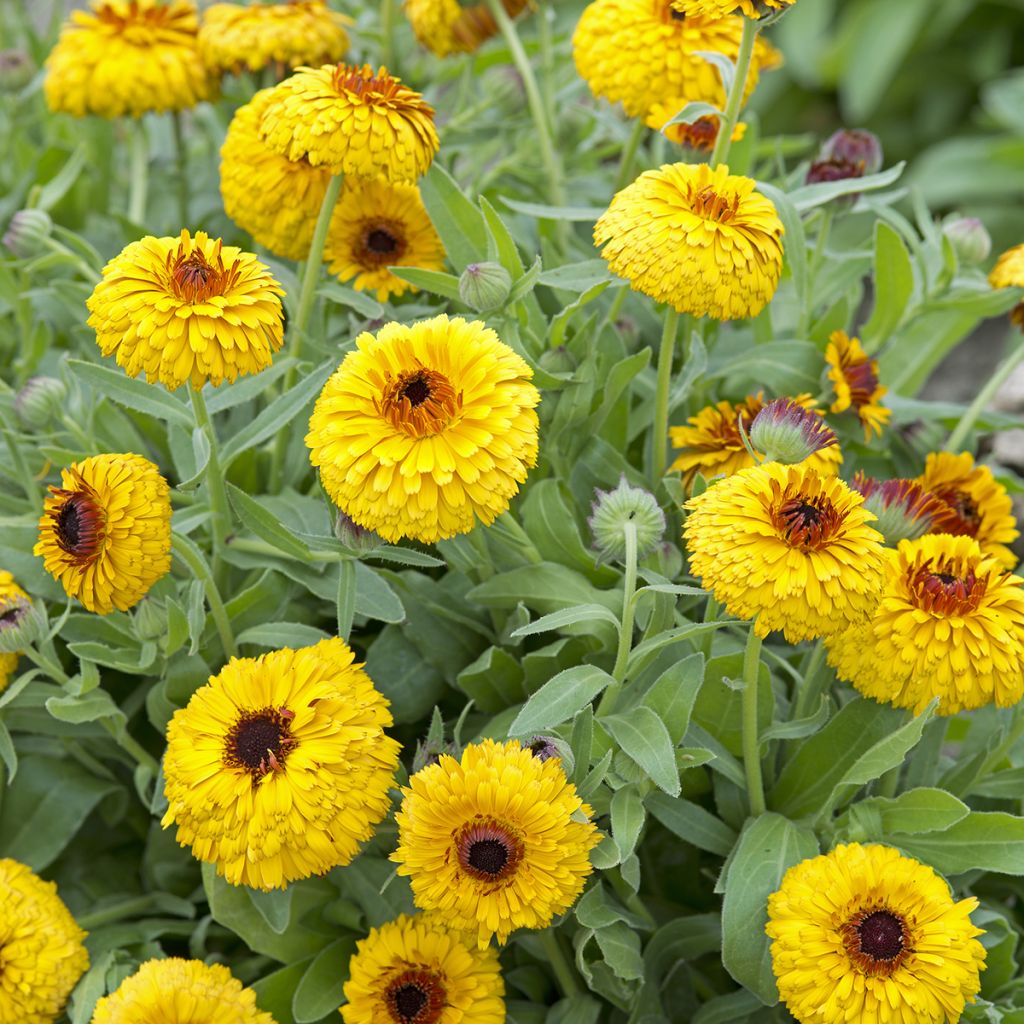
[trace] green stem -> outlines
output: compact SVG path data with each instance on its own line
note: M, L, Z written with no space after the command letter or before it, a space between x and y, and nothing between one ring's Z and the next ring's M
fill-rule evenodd
M210 502L213 539L213 574L219 588L225 585L223 555L226 548L227 537L231 522L223 472L220 465L217 437L201 389L189 387L196 424L206 435L211 450L205 473Z
M573 969L563 951L557 933L549 927L541 935L541 941L564 997L571 998L580 994L580 989Z
M998 367L964 414L951 434L945 446L945 451L957 453L961 450L964 442L977 420L989 404L998 390L1015 369L1024 359L1024 339L1022 339L1015 348Z
M395 63L396 48L395 43L396 7L396 0L381 0L381 52L382 62L392 74L397 74Z
M192 571L197 579L203 583L207 602L227 658L237 657L237 649L229 618L216 583L205 562L194 556L189 544L185 543L177 536L172 534L172 547L174 552Z
M711 595L709 595L706 604L702 621L705 623L710 623L718 621L721 611L721 606L717 600ZM706 635L701 638L700 645L700 649L704 656L705 664L710 659L713 649L714 635L714 631L709 630Z
M667 460L669 397L674 349L678 328L679 314L673 307L667 306L665 314L664 323L659 352L657 371L657 382L654 409L651 476L652 482L652 489L656 491L665 473Z
M176 110L171 114L175 149L175 165L179 221L181 227L189 227L188 210L189 184L187 162L187 149L184 136L183 125L183 114Z
M819 639L805 661L802 672L802 682L799 688L791 718L795 720L807 717L815 711L828 674L823 670L826 651L823 642Z
M129 220L135 224L144 224L148 185L148 165L149 161L148 142L144 120L140 118L130 122L130 183L129 202L127 215Z
M46 657L34 647L28 647L20 652L41 669L56 682L63 684L68 682L69 678L60 665Z
M138 765L149 771L154 778L159 772L159 764L127 731L124 727L118 728L112 720L108 718L102 719L100 723L113 738L118 745L135 760Z
M896 796L901 773L902 766L896 766L881 777L878 783L877 790L877 795L884 798L892 798Z
M753 55L754 46L760 27L758 20L745 17L739 50L735 66L734 78L727 99L726 107L720 122L718 133L710 161L711 168L727 161L731 145L731 137L739 116Z
M612 673L614 681L606 688L598 708L598 715L603 716L611 714L616 704L624 683L632 642L635 607L634 597L636 589L638 561L637 530L634 522L628 521L624 524L623 531L625 546L625 567L623 579L623 601L616 657Z
M766 806L763 787L758 730L758 693L761 641L752 624L748 636L743 665L744 688L742 702L742 744L744 764L751 815L755 817L765 812Z
M73 263L80 274L94 285L101 280L101 274L87 263L84 259L64 244L53 238L46 238L44 243L51 251L68 257Z
M641 142L648 128L640 118L634 121L634 126L626 145L623 150L615 186L615 192L620 191L632 180L635 158Z
M126 917L137 915L154 907L153 895L149 894L125 900L106 908L76 917L76 923L83 929L88 931L109 923L121 920Z

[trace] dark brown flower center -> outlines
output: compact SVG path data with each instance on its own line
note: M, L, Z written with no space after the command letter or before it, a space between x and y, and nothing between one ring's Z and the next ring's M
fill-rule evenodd
M432 971L420 968L413 968L403 972L393 979L385 991L385 1003L392 1018L397 1024L436 1024L445 1009L447 993L442 978Z
M296 746L296 741L291 735L291 721L295 714L287 709L268 708L243 713L228 735L224 757L225 763L230 767L245 769L256 781L272 771L282 770L289 751Z
M773 512L772 516L775 527L790 545L808 550L821 548L832 539L842 522L842 517L829 500L820 496L811 497L799 495L784 500Z
M494 819L478 818L462 827L456 838L456 849L460 867L470 876L484 882L498 882L512 876L522 858L524 851L522 841L512 828Z
M949 533L955 536L964 536L977 537L981 525L982 517L978 506L970 494L956 487L934 488L932 492L944 506L944 514L937 515L933 530L937 532Z
M26 616L29 607L26 601L19 596L0 604L0 631L14 627Z
M682 134L681 143L697 150L711 151L717 139L719 128L719 121L717 117L710 116L700 118L689 124L680 125Z
M438 434L445 429L461 409L461 394L457 394L448 379L441 373L423 368L401 374L390 382L379 405L380 412L397 429L416 437Z
M395 221L376 219L363 224L354 254L358 263L365 268L376 269L395 263L402 258L408 248L403 226Z
M166 267L169 278L169 289L179 299L190 304L202 303L212 296L225 294L237 282L239 275L239 264L237 260L229 267L225 267L221 254L221 240L216 240L211 259L207 257L199 247L193 248L194 242L185 242L184 234L175 252L167 254Z
M907 924L903 917L885 908L861 911L842 926L840 932L848 956L861 973L873 977L889 977L903 964L913 951L910 947L910 937Z
M851 393L851 404L858 409L870 403L878 386L878 379L873 359L849 365L842 367L843 374Z
M922 610L943 616L958 615L976 610L987 590L987 580L983 577L979 579L969 565L958 565L947 558L934 563L927 561L911 570L909 587L914 605Z
M722 224L727 224L737 215L740 199L737 194L730 198L720 195L709 185L695 190L691 188L689 200L693 213L700 218Z
M73 491L51 487L51 494L60 501L48 511L55 541L67 557L66 561L71 565L85 566L98 556L102 549L105 537L106 517L96 492L79 477L77 489Z

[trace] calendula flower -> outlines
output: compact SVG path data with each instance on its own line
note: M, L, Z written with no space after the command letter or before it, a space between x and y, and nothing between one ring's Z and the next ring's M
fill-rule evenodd
M710 153L714 148L718 135L720 124L720 118L714 115L702 116L689 123L679 122L667 125L687 104L687 100L679 98L669 101L655 101L645 117L645 125L660 132L671 141L695 151ZM736 142L744 137L746 130L746 124L741 122L735 125L731 134L731 141Z
M417 185L355 178L346 181L333 216L323 257L330 271L344 281L352 281L353 289L374 291L379 302L417 288L388 271L390 266L406 266L432 270L443 270L445 256L444 247L427 214Z
M370 931L366 939L357 942L357 951L349 963L349 978L343 987L347 1003L340 1010L344 1024L503 1024L506 1019L503 982L496 950L492 947L476 949L461 934L447 929L436 915L402 916Z
M698 53L717 52L736 62L743 25L742 19L731 17L686 17L674 10L668 0L596 0L586 7L573 36L573 55L578 72L595 96L622 103L627 116L644 117L656 103L680 96L725 108L726 97L718 71ZM780 53L761 38L757 39L744 95L752 93L761 72L781 64ZM677 106L665 120L681 108Z
M188 380L197 391L207 382L214 385L265 369L283 344L281 295L285 294L265 266L255 256L199 232L193 237L184 228L179 238L147 236L130 244L104 267L102 277L86 304L91 313L87 323L96 330L98 345L104 355L115 354L117 362L132 378L144 373L148 382L159 381L172 391Z
M754 180L729 173L728 167L679 163L646 172L613 197L611 204L595 225L594 238L611 270L631 283L632 288L688 314L723 320L755 317L774 295L781 271L783 226L771 200L757 192Z
M17 584L11 572L0 569L0 632L5 632L10 628L15 628L26 612L29 595ZM0 693L7 687L18 664L18 653L0 649Z
M772 462L739 471L712 486L684 506L689 510L684 530L692 571L733 616L754 620L754 631L763 638L772 630L781 630L791 643L833 634L867 618L877 601L882 582L883 555L882 536L868 525L875 517L863 507L862 498L837 477L821 476L805 462L791 466Z
M412 182L427 171L439 146L432 107L382 67L375 73L369 65L359 67L340 64L301 68L275 88L260 122L260 134L269 148L293 161L306 160L313 166L324 166L332 173L374 178L381 177L393 182Z
M857 471L852 482L852 488L864 496L865 506L878 518L875 527L884 535L887 545L894 546L901 540L914 539L928 532L936 521L948 517L948 507L938 498L915 480L905 479L879 480L865 476L861 471Z
M998 289L1008 287L1024 287L1024 244L1020 244L1008 250L1001 255L989 275L989 283L993 288ZM1010 313L1011 321L1024 331L1024 300L1015 306Z
M63 470L61 488L51 487L39 525L39 539L32 551L44 559L44 568L62 585L69 596L77 599L89 610L104 615L115 609L125 611L138 603L154 583L168 573L171 563L171 510L168 485L156 466L141 456L129 453L96 455Z
M719 476L730 476L741 469L756 465L742 441L739 429L739 420L748 434L753 421L767 403L762 390L736 403L722 401L702 409L687 421L688 425L670 427L670 442L680 452L669 469L681 471L685 486L689 489L698 473L709 479ZM818 450L808 457L808 465L823 475L835 475L842 460L842 453L836 444ZM810 394L801 394L791 400L801 407L823 416ZM763 459L764 453L756 452Z
M93 0L90 12L73 10L46 62L44 92L49 109L78 116L93 114L110 119L122 116L141 117L144 113L185 110L215 96L216 84L200 57L196 42L198 22L195 4L187 0L171 0L167 4L151 0Z
M835 397L830 410L836 413L852 408L860 419L864 432L865 441L869 441L873 433L880 435L884 424L890 419L891 411L880 404L881 399L889 390L879 384L877 360L868 357L857 337L850 338L844 330L832 332L825 354L826 363L829 367L828 378L834 387Z
M412 776L397 818L400 845L390 858L398 863L398 874L409 876L416 904L456 930L476 934L478 948L485 948L494 934L502 945L515 927L543 928L574 903L590 871L589 852L601 837L590 819L591 809L581 801L557 759L541 760L514 740L504 744L487 739L467 747L458 761L446 754Z
M257 658L233 658L174 715L169 725L164 771L168 807L162 826L177 825L178 844L191 846L195 858L213 864L229 883L267 890L349 863L387 812L400 746L382 731L393 723L387 704L343 640L335 637L308 648L277 650Z
M940 714L949 715L991 703L1004 707L1016 704L1024 694L1024 580L1008 573L996 558L986 557L972 538L935 535L900 542L897 551L889 551L881 599L869 620L827 640L829 661L840 676L872 699L921 712L936 697Z
M256 1007L256 992L243 986L224 965L177 958L146 961L111 994L98 1001L90 1024L204 1024L208 1021L226 1024L275 1024L274 1017Z
M285 3L268 4L252 2L245 6L231 3L216 3L205 9L198 33L198 48L205 64L214 73L249 71L255 72L269 66L285 69L308 64L319 65L340 60L348 49L349 40L346 28L351 19L329 9L325 0L291 0Z
M1017 557L1008 546L1020 535L1012 511L1012 501L1005 488L995 480L988 466L976 465L970 453L955 454L940 452L927 455L924 473L916 481L939 500L943 507L934 517L930 532L973 537L978 541L983 553L999 560L1005 568L1012 569L1017 565Z
M781 999L795 1019L803 1024L845 1024L871 1021L880 1024L954 1024L978 992L986 954L969 914L979 906L976 897L954 902L947 884L929 867L888 847L852 843L803 861L788 870L779 889L769 897L767 933L772 940L771 957Z
M229 126L221 149L220 189L225 211L234 222L252 235L255 242L285 259L304 260L308 254L320 208L331 176L324 167L313 167L306 160L292 161L269 149L259 136L259 123L274 94L272 88L258 91L250 102L238 108Z
M794 399L780 398L770 402L759 411L749 426L749 442L755 450L764 450L766 460L790 464L802 462L818 452L837 445L837 437L816 411L810 410Z
M787 9L794 4L797 0L671 0L673 10L677 11L687 16L721 17L738 12L749 18L758 19Z
M363 528L374 530L391 543L405 536L428 543L472 530L477 519L489 525L507 506L537 458L539 393L531 382L531 367L481 322L441 316L415 325L386 324L375 336L365 332L324 387L315 405L306 442L325 488L337 506Z
M11 859L0 859L0 983L0 1024L53 1024L62 1013L73 988L90 965L84 942L86 936L59 897L54 883L43 881L25 865Z
M440 58L455 53L469 53L474 51L485 41L497 33L498 27L486 4L482 2L463 3L458 0L404 0L403 9L419 42ZM530 0L502 0L502 5L510 17L516 17L528 4Z

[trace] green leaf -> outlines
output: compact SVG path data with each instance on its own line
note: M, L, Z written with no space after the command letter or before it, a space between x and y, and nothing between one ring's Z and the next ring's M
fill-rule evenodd
M672 798L663 793L652 792L645 799L645 804L653 816L678 837L700 849L722 856L727 856L736 844L737 835L733 829L702 807L681 798Z
M344 1000L343 987L349 976L348 964L355 951L355 938L346 937L337 940L326 947L317 955L307 969L295 989L292 1011L296 1024L311 1024L337 1011Z
M759 188L774 204L784 228L783 242L785 260L789 268L797 298L798 308L806 308L809 277L806 240L803 223L799 213L789 196L780 189L766 183L760 183Z
M571 607L551 613L513 631L510 635L514 639L550 631L555 631L566 625L597 619L606 621L618 628L619 622L616 616L606 606L594 604L585 604Z
M828 696L822 695L817 710L810 715L803 718L782 722L777 721L759 733L761 743L773 740L785 739L783 740L801 739L815 733L828 721L832 711L832 703Z
M126 717L107 692L101 689L94 689L84 696L49 697L46 702L47 711L56 719L77 724L117 716L123 723Z
M370 648L366 658L365 669L377 687L391 703L391 709L397 724L415 722L423 718L440 699L445 689L444 678L434 666L424 661L416 647L408 640L397 626L389 625L384 628Z
M204 395L210 417L259 397L286 374L296 363L295 359L289 356L278 356L271 366L257 373L239 379L225 386L205 388Z
M700 651L674 663L660 675L642 698L642 704L652 709L665 724L673 744L678 745L686 734L695 702L704 679L704 656Z
M614 282L618 280L609 270L606 262L602 259L591 259L558 267L543 271L538 279L538 283L552 288L579 293L585 292L598 284L606 282Z
M478 658L459 673L456 680L458 686L472 699L480 710L489 714L495 714L523 700L526 695L523 685L524 674L520 662L503 648L492 646L483 652Z
M677 113L673 116L661 127L660 131L664 134L666 128L678 124L691 124L704 117L713 116L721 116L722 112L713 104L702 101L690 101Z
M8 728L0 717L0 758L6 768L8 785L15 778L18 767L18 758Z
M632 854L636 847L645 821L644 803L636 786L628 785L619 789L613 794L610 806L610 818L613 838L619 851L620 860L624 860Z
M563 220L573 222L595 222L605 211L604 207L553 206L528 202L518 201L504 196L500 196L501 203L510 209L541 220Z
M875 249L874 266L875 302L871 317L860 331L866 352L873 353L889 338L900 322L914 289L914 276L912 259L905 243L898 233L884 221L878 220L875 227Z
M945 830L964 818L971 812L968 806L951 794L943 790L923 787L910 790L894 798L871 798L860 801L851 807L851 811L870 811L878 814L883 834L899 833L918 834Z
M97 398L108 397L120 404L139 412L156 417L170 423L176 423L191 430L194 425L193 413L189 407L165 391L161 385L149 384L144 381L128 377L123 371L70 358L66 364L76 376L90 384L96 393Z
M898 180L906 166L904 162L900 162L887 170L860 178L853 178L832 182L818 183L802 186L789 193L789 198L797 210L804 213L844 195L858 194L887 187Z
M256 646L277 649L287 647L296 648L314 645L327 637L327 633L320 629L303 623L285 622L270 622L249 628L236 636L237 644L252 644Z
M226 483L229 500L242 523L259 537L276 548L303 561L312 561L312 554L308 546L290 530L271 512L256 500L231 483Z
M751 1015L760 1009L760 1003L753 993L742 989L725 994L716 996L702 1004L692 1018L690 1024L737 1024L751 1019Z
M386 579L375 570L359 561L354 561L356 586L355 607L356 613L380 621L394 623L401 622L407 617L402 601Z
M557 674L532 695L509 728L509 735L522 735L544 731L568 721L579 711L594 700L613 680L610 674L592 665L579 665L565 670Z
M292 900L293 890L287 888L266 892L253 889L248 890L249 896L254 906L274 933L279 935L285 932L290 922L292 913Z
M636 932L623 922L616 922L595 931L594 936L608 965L617 976L625 980L640 980L643 976L643 962L640 950L640 939Z
M488 235L482 214L466 196L452 176L443 166L435 162L419 184L423 201L431 220L443 243L449 260L460 273L470 263L484 261L487 257Z
M673 743L665 724L651 708L642 705L626 713L600 719L601 723L625 753L641 767L658 787L672 796L678 796L681 790Z
M912 856L930 865L942 874L957 874L973 870L990 871L1017 876L1024 875L1024 858L1021 854L1024 845L1024 818L1001 812L971 812L944 831L929 832L915 835L892 833L887 839Z
M461 301L459 290L459 278L444 272L401 266L389 267L391 273L421 289L436 295L456 301Z
M323 284L317 289L318 293L333 302L350 308L369 320L379 319L385 317L385 311L383 306L368 295L334 281L330 281Z

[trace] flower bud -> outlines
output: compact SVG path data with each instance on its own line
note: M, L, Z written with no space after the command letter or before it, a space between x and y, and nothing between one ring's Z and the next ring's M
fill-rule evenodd
M459 280L459 296L465 304L477 312L485 312L499 308L504 304L510 294L512 282L510 273L498 263L486 262L467 265Z
M557 347L545 350L538 359L539 366L550 373L571 373L576 367L576 360L565 346L557 346Z
M437 763L442 754L455 755L455 746L449 742L435 742L429 739L417 741L416 749L413 759L410 774L414 774L423 768Z
M871 524L873 528L882 533L888 546L895 547L901 539L914 540L930 530L937 515L943 511L942 501L915 481L908 479L880 480L868 477L858 471L852 482L852 488L864 496L864 507L876 515L877 521Z
M30 208L17 211L13 216L2 239L3 245L20 259L30 258L41 254L44 249L44 242L49 238L53 226L51 218L44 210Z
M748 430L748 434L752 447L765 454L765 460L791 464L801 462L814 453L837 443L836 435L816 412L807 410L789 398L780 398L767 403L755 416Z
M834 133L822 146L819 156L820 161L852 165L860 169L858 174L844 175L846 177L857 177L877 173L883 165L883 153L879 138L869 131L856 129L843 129Z
M559 745L560 741L554 737L542 735L533 736L526 746L536 759L543 762L552 759L560 759L562 755Z
M594 545L599 552L599 559L624 561L626 553L626 526L631 523L636 531L638 559L645 557L662 539L666 525L665 516L653 494L643 489L630 486L623 474L616 489L606 492L598 489L592 507L592 514L588 520L594 539Z
M861 165L841 160L818 160L811 164L805 179L806 184L824 183L862 177L863 171Z
M992 240L983 223L978 218L964 217L948 219L943 226L943 233L950 241L961 265L972 265L980 263L990 255Z
M19 595L0 600L0 653L18 653L33 645L44 635L47 624L47 617L42 607Z
M15 413L24 427L39 431L44 430L59 420L67 395L67 388L61 380L47 376L37 376L29 379L17 393L14 402Z
M136 606L133 616L133 624L135 633L139 640L143 642L155 640L167 634L167 615L166 608L163 602L151 596L147 596Z
M0 93L13 93L20 90L31 81L36 69L31 57L23 51L15 49L0 50Z
M334 525L334 532L337 539L355 555L364 555L380 547L385 542L376 532L367 529L354 522L349 516L339 510Z

